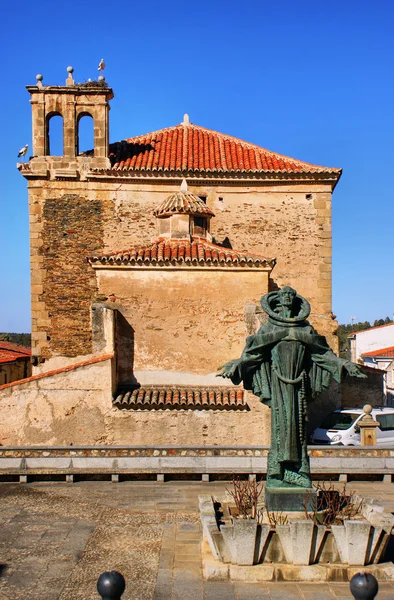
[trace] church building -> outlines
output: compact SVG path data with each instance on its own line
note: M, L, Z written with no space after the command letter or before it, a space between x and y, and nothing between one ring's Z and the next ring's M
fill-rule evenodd
M267 292L289 284L310 301L312 309L310 321L337 351L331 296L331 197L342 170L305 163L196 124L185 114L181 122L134 138L125 126L125 140L109 143L109 111L113 92L101 75L98 81L77 84L70 67L65 86L46 86L38 75L36 85L28 86L32 106L33 150L31 160L17 165L28 186L30 226L33 377L0 387L1 411L6 444L197 444L265 444L269 442L269 410L252 394L214 375L218 367L241 354L246 336L256 332L264 318L259 299ZM63 155L51 155L51 119L61 116L63 127ZM83 152L79 143L80 123L85 117L93 120L94 148Z

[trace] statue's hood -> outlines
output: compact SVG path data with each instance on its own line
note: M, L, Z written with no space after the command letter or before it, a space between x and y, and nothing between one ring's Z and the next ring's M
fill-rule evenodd
M293 307L294 316L290 318L286 318L280 315L281 305L280 306L278 291L272 292L265 295L261 298L261 306L268 316L270 321L274 324L281 326L285 325L288 326L304 326L306 320L310 314L311 310L309 302L300 295L296 294Z

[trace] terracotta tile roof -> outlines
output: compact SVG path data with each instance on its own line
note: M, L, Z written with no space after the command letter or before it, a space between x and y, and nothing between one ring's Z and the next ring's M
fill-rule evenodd
M188 191L178 191L168 196L154 211L153 213L157 218L170 216L174 214L191 214L200 216L214 216L213 212L204 202L204 201L194 194Z
M14 362L15 360L28 359L31 357L31 350L28 348L14 344L13 343L0 340L0 363Z
M135 389L123 390L118 392L113 401L113 404L120 409L147 410L155 409L218 410L249 410L248 406L245 400L245 394L243 389L232 387L223 387L219 386L207 388L191 387L151 386L146 386Z
M143 171L216 172L229 173L233 172L256 173L260 172L295 173L331 173L339 177L342 169L325 167L311 164L276 153L228 135L224 134L190 123L181 124L124 140L110 145L110 157L112 170L125 171Z
M21 354L31 355L31 349L27 347L14 344L14 343L1 340L0 341L0 349L5 350L9 350L17 352Z
M160 238L147 246L138 246L125 250L102 255L96 255L86 258L93 267L102 265L109 266L125 265L156 266L177 266L184 264L191 266L214 266L237 267L242 266L258 268L274 267L277 259L270 259L263 256L243 251L232 250L212 243L202 238L195 238L191 241L185 240L165 240Z
M366 352L360 355L363 357L383 357L381 358L390 357L394 357L394 346L390 347L373 351Z

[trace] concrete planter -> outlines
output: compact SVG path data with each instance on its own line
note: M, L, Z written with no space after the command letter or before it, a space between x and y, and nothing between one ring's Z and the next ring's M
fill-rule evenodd
M301 566L324 564L336 565L361 566L379 563L386 547L394 524L394 518L391 514L383 512L382 507L371 504L365 504L361 519L344 521L344 525L334 525L329 528L324 525L315 525L310 519L301 519L273 527L267 524L258 524L256 520L248 519L218 520L218 510L220 506L225 507L229 501L228 497L214 499L210 496L199 496L200 514L204 535L208 542L214 559L235 565L282 564Z

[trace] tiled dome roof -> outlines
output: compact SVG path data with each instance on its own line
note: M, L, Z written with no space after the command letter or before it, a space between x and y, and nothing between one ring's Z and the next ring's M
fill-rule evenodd
M158 218L170 216L174 214L189 214L201 216L214 216L213 212L204 202L204 201L194 194L188 191L184 191L180 190L172 194L167 198L155 209L153 214Z

